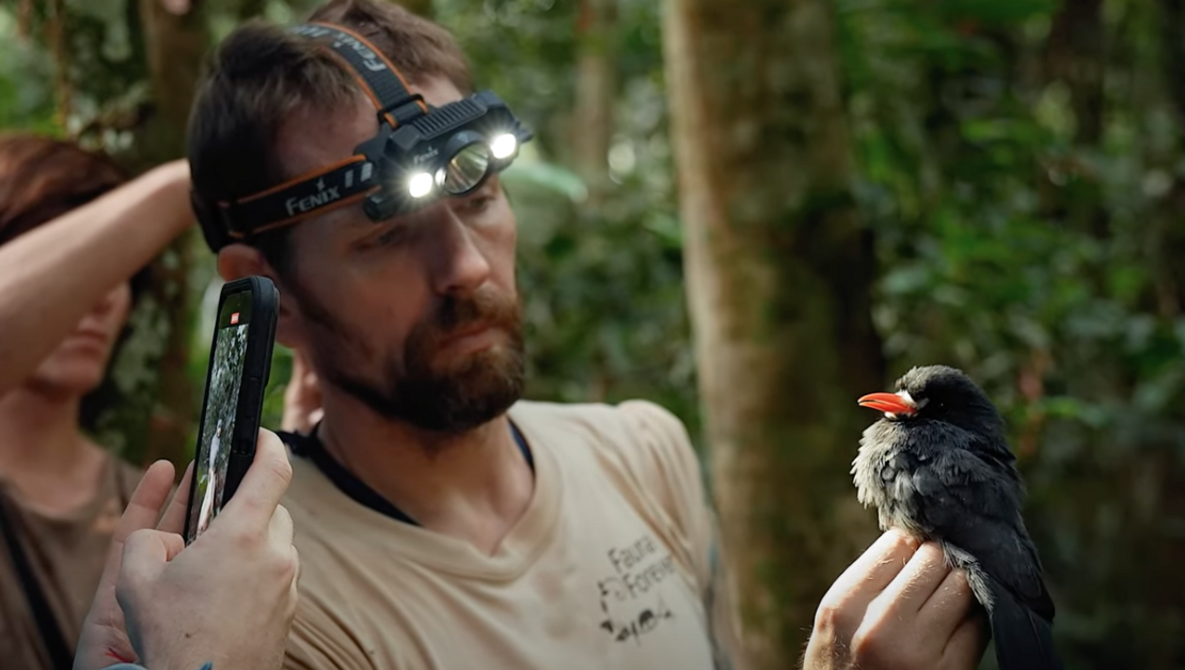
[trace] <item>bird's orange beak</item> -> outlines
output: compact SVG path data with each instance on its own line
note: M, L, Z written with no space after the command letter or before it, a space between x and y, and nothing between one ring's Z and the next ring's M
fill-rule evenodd
M913 415L917 413L917 407L911 402L897 393L871 393L858 399L859 406L867 407L888 413Z

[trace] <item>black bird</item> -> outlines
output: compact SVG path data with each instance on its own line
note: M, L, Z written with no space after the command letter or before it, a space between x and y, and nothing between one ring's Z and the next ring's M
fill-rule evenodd
M861 397L858 404L884 412L885 416L865 430L852 470L861 504L877 507L881 529L897 528L941 545L949 565L964 570L974 596L987 611L1000 670L1045 670L1062 668L1052 642L1052 622L1056 609L1047 591L1037 551L1026 530L1020 509L1026 492L1007 442L1003 418L980 388L963 371L945 366L914 367L896 382L897 393L875 393Z

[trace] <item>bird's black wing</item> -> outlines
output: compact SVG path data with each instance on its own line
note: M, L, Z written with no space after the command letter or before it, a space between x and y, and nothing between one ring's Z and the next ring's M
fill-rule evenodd
M920 439L940 444L913 445L923 448L913 453L926 453L929 457L916 463L912 483L916 490L914 515L917 522L929 533L950 543L974 556L981 568L1039 615L1049 620L1053 618L1054 606L1045 586L1040 561L1021 517L1022 490L1019 478L1011 465L994 457L990 448L975 442L981 438L959 428L947 425L929 430Z

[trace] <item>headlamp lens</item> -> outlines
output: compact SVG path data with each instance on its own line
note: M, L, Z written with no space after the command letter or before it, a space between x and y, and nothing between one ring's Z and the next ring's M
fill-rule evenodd
M412 175L408 183L408 192L414 198L421 198L429 194L432 190L434 185L432 176L425 172L420 172Z
M461 195L472 189L480 183L486 175L491 161L490 149L485 144L476 142L467 145L458 151L437 174L437 185L449 195Z
M508 158L514 154L517 149L517 139L512 133L504 133L494 137L490 144L490 149L495 159L502 160Z

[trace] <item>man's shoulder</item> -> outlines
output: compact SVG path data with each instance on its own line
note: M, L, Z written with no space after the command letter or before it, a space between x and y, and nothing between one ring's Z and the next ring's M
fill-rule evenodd
M509 413L510 418L519 425L524 424L539 432L562 434L566 432L578 431L591 434L601 446L619 449L672 449L678 451L685 447L690 448L690 440L685 426L676 415L654 402L641 399L630 399L617 404L597 403L561 403L524 400L516 403Z
M521 401L512 408L509 416L527 432L548 441L550 447L562 452L582 444L588 444L601 459L609 461L629 472L632 479L645 488L670 485L672 479L698 478L700 471L699 461L683 422L672 412L649 400L631 399L616 404L596 403L565 403Z

